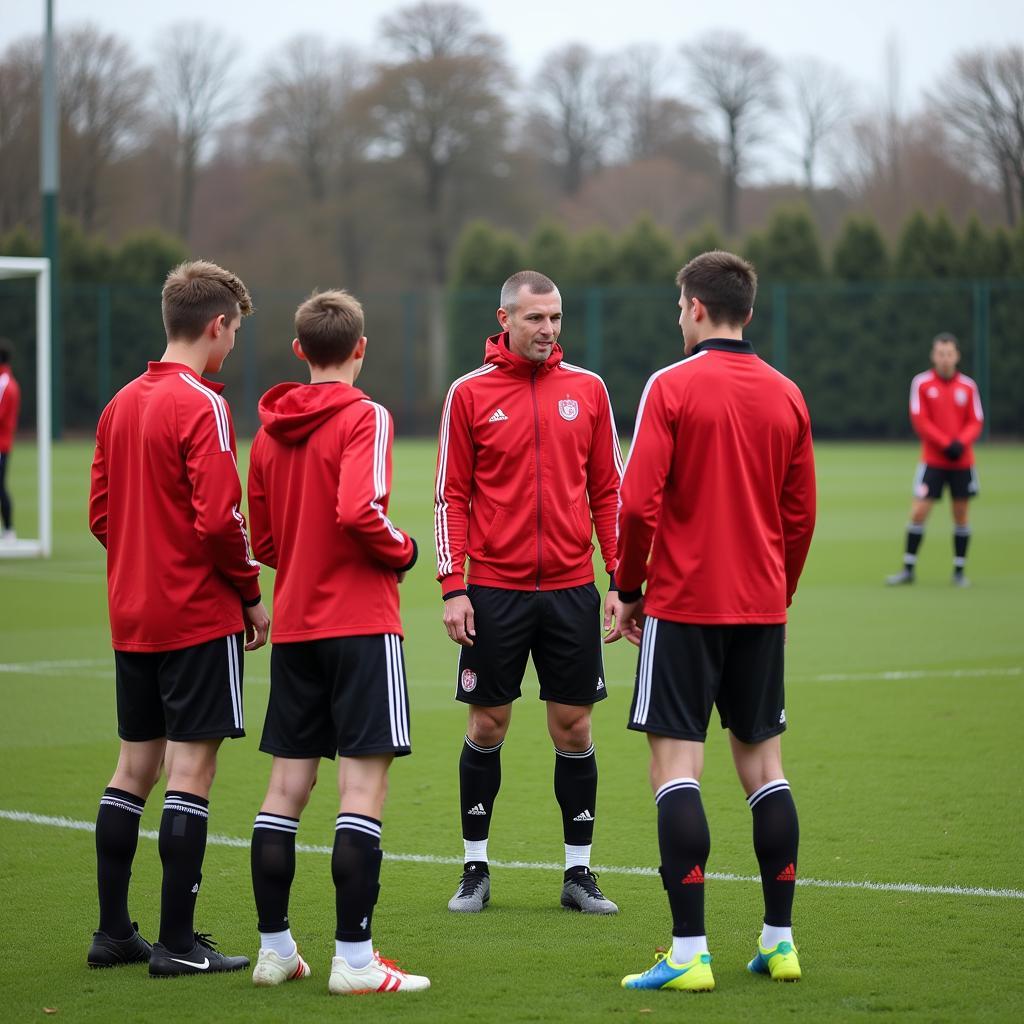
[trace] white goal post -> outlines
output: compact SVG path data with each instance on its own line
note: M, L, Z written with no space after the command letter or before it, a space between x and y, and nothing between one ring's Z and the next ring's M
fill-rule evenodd
M50 382L51 345L50 303L51 299L50 260L43 258L11 257L0 256L0 279L34 277L36 284L36 349L38 492L38 526L36 539L21 539L11 542L0 542L0 558L50 557L52 551L51 408Z

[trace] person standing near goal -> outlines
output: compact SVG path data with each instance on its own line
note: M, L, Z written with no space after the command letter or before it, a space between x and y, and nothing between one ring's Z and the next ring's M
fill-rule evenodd
M530 654L536 667L554 749L554 791L562 815L565 858L561 906L586 913L612 914L619 908L602 894L590 865L597 799L597 763L591 732L591 707L606 696L600 633L603 603L594 583L592 538L595 527L608 573L614 574L617 502L622 460L608 393L598 375L565 362L558 341L562 323L561 297L553 281L535 271L520 271L503 284L497 316L502 332L487 339L485 365L451 384L441 417L435 496L435 537L447 635L461 647L455 699L469 705L467 730L459 765L464 871L449 910L479 913L491 898L487 838L501 778L500 754ZM606 629L616 599L613 575L603 609Z
M974 461L973 444L980 435L984 420L979 390L976 382L956 369L961 355L956 336L941 332L933 340L931 351L932 369L917 375L912 379L910 395L910 417L913 428L921 440L921 457L914 480L910 521L907 527L902 570L886 578L887 585L894 586L914 583L918 550L924 537L925 525L932 508L948 485L951 497L954 549L952 583L958 587L970 586L964 571L971 532L968 514L969 500L980 493Z
M714 704L728 733L735 766L752 812L754 848L760 866L765 920L749 971L792 982L802 975L790 927L799 837L796 808L782 768L780 735L786 728L783 669L786 618L809 548L815 520L815 480L809 415L798 386L759 359L742 332L752 316L757 277L752 266L733 254L716 251L695 257L677 274L685 359L653 374L643 392L621 490L617 626L608 643L624 635L641 647L629 728L648 733L651 783L655 798L662 879L672 915L672 946L647 971L622 978L623 988L704 991L715 988L704 925L704 880L711 842L700 789L706 735Z
M193 931L193 918L206 846L210 794L221 740L244 736L242 697L242 650L255 650L266 643L270 619L260 597L258 564L251 555L243 516L233 423L220 386L202 375L218 372L234 346L241 319L253 310L249 294L240 278L214 264L200 261L183 263L168 274L162 293L162 314L168 342L162 358L117 393L100 415L92 466L89 517L91 531L107 551L108 602L115 663L118 730L121 742L117 768L100 802L95 832L100 920L86 959L91 968L149 961L150 976L165 977L233 971L248 967L248 957L221 954L208 934ZM150 948L128 914L128 889L144 804L164 768L168 777L157 846L163 867L159 940Z
M13 503L5 481L16 430L20 408L21 392L11 366L12 350L6 339L0 337L0 543L13 542L16 538L13 520Z
M342 290L314 294L296 310L293 353L309 366L310 384L281 383L265 394L258 405L262 425L252 445L248 489L254 551L263 563L276 569L270 695L260 749L274 756L267 793L254 823L250 859L261 946L252 981L263 988L310 976L290 929L287 906L295 870L295 843L300 818L315 783L321 758L338 756L339 805L331 861L336 913L335 951L327 989L332 995L420 991L429 988L429 979L403 971L372 948L371 922L380 887L382 815L391 761L412 751L397 587L418 558L415 540L395 527L387 515L391 480L391 415L354 386L366 352L363 309L357 300Z

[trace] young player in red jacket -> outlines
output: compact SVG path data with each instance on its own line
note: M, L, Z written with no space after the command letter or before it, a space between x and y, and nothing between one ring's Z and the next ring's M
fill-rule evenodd
M89 509L91 530L107 551L108 601L116 670L118 729L121 747L117 769L100 803L96 829L100 923L87 957L94 968L149 960L150 975L162 977L239 970L249 961L217 952L208 936L193 931L193 915L206 845L209 794L222 738L244 736L242 705L242 648L253 650L265 644L270 621L260 597L257 562L251 556L243 517L232 420L219 386L201 375L218 372L234 345L241 318L252 310L249 294L240 278L213 264L193 261L171 271L163 288L162 309L168 344L160 361L150 363L147 372L122 388L103 411L97 429ZM127 894L143 805L164 767L168 781L158 840L163 870L159 940L152 948L140 937L127 912Z
M608 574L615 570L615 521L621 466L618 440L607 391L598 375L564 362L557 340L561 329L561 297L552 280L538 273L524 270L505 281L497 316L503 332L487 340L485 365L452 383L441 415L435 498L435 538L448 636L461 646L455 698L469 705L467 732L460 759L460 789L465 862L461 882L448 907L454 911L481 912L490 897L487 843L492 812L500 783L500 752L529 655L533 655L555 752L554 791L562 813L565 860L561 905L587 913L614 914L618 907L602 894L589 867L596 811L597 769L590 724L592 705L606 696L600 639L601 599L594 585L592 536L595 527ZM615 600L613 579L603 608L606 629Z
M254 551L263 564L276 568L270 697L260 749L273 755L269 788L254 825L250 855L261 945L252 981L262 987L310 976L289 928L288 900L295 867L295 842L300 817L316 780L320 759L338 757L339 804L332 858L337 920L334 957L327 987L332 995L429 989L429 979L404 972L373 950L370 924L379 889L381 821L390 763L411 750L398 585L417 559L416 543L389 520L392 424L390 414L354 386L367 349L361 304L344 291L316 293L298 308L293 352L309 367L310 384L283 383L269 390L260 401L261 427L252 445L248 489Z
M673 919L672 949L645 972L624 977L624 988L706 990L714 988L704 924L704 877L711 842L700 793L705 738L714 704L728 731L735 765L753 814L754 845L761 871L765 913L758 951L748 968L777 980L797 980L801 973L790 929L799 831L796 809L782 769L780 735L785 729L783 658L786 615L806 558L815 521L815 484L809 416L798 386L760 360L741 335L752 314L757 279L751 266L731 253L711 252L695 258L678 273L685 360L654 373L644 390L621 489L617 627L608 640L624 635L641 647L629 728L647 732L651 753L650 776L657 806L661 872Z
M964 570L971 532L968 519L968 502L980 492L974 463L973 444L981 434L983 414L979 390L974 380L957 371L960 354L957 340L953 334L941 333L934 338L931 351L933 369L917 375L912 380L910 394L910 416L912 425L922 442L921 457L913 484L913 500L906 535L903 569L885 580L889 586L914 583L917 553L924 536L925 524L933 506L947 485L950 491L954 524L953 585L960 587L970 586Z
M0 542L13 542L16 538L13 522L13 504L6 485L6 475L19 415L21 394L19 385L13 373L11 365L11 351L6 339L0 338Z

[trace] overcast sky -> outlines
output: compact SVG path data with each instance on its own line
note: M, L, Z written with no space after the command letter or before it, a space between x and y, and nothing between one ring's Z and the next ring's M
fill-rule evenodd
M603 3L593 0L471 0L467 5L480 10L487 28L505 39L509 55L524 79L539 70L541 58L556 47L572 40L606 53L631 43L650 42L671 50L714 29L738 30L788 64L810 54L838 66L863 88L865 101L883 94L887 40L893 39L900 55L902 107L910 111L918 105L925 89L935 89L953 54L967 48L1024 43L1024 4L1018 0L857 0L840 5L816 0L724 0L688 4L679 0L629 0L625 3ZM176 19L200 19L241 44L241 70L258 70L261 57L294 34L311 33L371 50L380 15L407 5L409 0L215 0L176 0L170 5L152 0L55 0L57 27L91 21L128 39L146 60L151 56L159 33ZM0 0L0 48L18 37L41 29L46 0Z

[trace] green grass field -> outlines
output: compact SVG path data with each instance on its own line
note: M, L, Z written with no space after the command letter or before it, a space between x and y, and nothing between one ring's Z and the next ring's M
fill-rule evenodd
M553 760L538 699L520 701L503 754L503 782L490 843L495 861L541 863L492 868L493 902L483 915L452 915L445 909L461 864L456 768L465 714L453 701L456 649L445 637L430 558L433 444L409 441L396 448L393 518L418 538L425 556L402 588L415 755L395 764L384 826L385 863L373 937L384 953L434 982L426 995L368 997L353 1005L325 994L334 927L329 858L336 810L332 767L327 765L299 831L300 853L291 907L293 929L315 974L308 982L256 991L247 973L160 983L139 967L90 973L84 957L96 918L93 841L88 829L118 750L101 550L86 530L89 445L69 441L55 448L55 555L47 562L0 561L0 852L3 1019L40 1020L48 1007L68 1021L268 1021L337 1018L398 1021L758 1020L1024 1020L1024 802L1019 747L1024 698L1024 448L992 445L981 448L982 496L974 508L969 591L950 588L951 535L947 502L935 510L913 589L886 590L881 578L898 567L916 451L909 446L820 445L820 523L789 625L786 763L803 826L795 925L805 977L800 985L776 986L746 973L762 910L747 807L732 771L724 735L715 728L709 739L704 795L713 838L707 890L708 928L718 989L709 996L622 991L620 976L647 967L671 935L666 900L652 869L658 861L644 739L625 730L636 652L622 643L607 653L608 698L594 714L601 783L595 854L602 886L622 911L611 919L584 918L560 910L561 823L551 791ZM257 748L268 689L267 649L246 658L246 739L225 745L212 797L210 833L229 840L209 846L196 921L230 952L256 953L247 843L270 764ZM144 837L136 861L131 903L144 935L156 938L159 884L156 843ZM11 462L21 533L29 536L34 518L32 451L24 445ZM153 794L142 828L157 829L161 799Z

